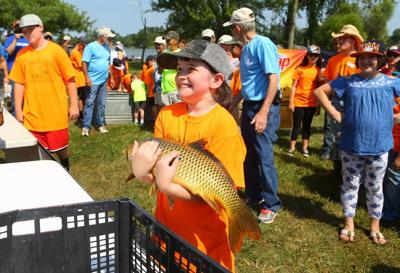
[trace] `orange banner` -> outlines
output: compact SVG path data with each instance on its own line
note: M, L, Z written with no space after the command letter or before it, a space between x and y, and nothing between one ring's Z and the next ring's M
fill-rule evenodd
M282 49L278 49L279 56L280 76L280 87L283 93L283 100L288 99L290 94L290 90L293 81L292 76L294 72L296 67L300 65L303 59L306 54L306 50L298 50Z

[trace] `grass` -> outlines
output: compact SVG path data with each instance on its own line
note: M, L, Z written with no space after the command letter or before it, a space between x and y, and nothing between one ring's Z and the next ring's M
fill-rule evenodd
M261 225L263 235L261 241L252 241L246 240L241 251L237 256L237 272L277 272L400 272L400 251L399 227L383 226L382 231L390 243L384 247L375 246L368 237L369 222L362 191L356 217L356 243L346 244L338 240L338 234L341 223L341 209L339 195L340 180L332 175L332 163L319 159L319 152L322 142L322 116L314 121L314 132L310 141L310 158L304 158L298 151L293 158L285 154L289 144L289 130L280 130L280 140L275 147L275 160L280 177L279 195L283 202L283 208L272 225ZM153 214L156 198L148 195L148 186L136 181L128 183L124 182L129 173L128 167L123 152L127 144L138 138L150 137L152 132L130 125L109 125L109 134L104 135L94 132L87 138L80 137L80 128L72 124L70 128L70 148L73 175L95 200L99 200L125 197L130 198Z

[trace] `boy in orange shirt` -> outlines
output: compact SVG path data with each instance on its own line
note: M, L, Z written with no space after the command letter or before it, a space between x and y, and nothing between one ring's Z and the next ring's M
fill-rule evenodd
M24 125L38 140L42 145L52 153L56 153L65 169L69 169L68 148L68 118L73 119L77 118L79 113L76 86L75 83L75 72L67 55L63 49L58 45L45 39L43 35L43 24L40 18L36 15L32 14L22 16L20 23L20 27L23 34L29 42L29 45L20 51L13 67L10 77L15 83L15 105L16 119ZM70 105L68 108L68 101L67 92L69 97Z
M83 51L87 43L86 37L79 37L79 41L72 50L70 54L70 58L72 65L76 72L75 79L78 95L78 99L79 115L80 119L83 119L83 111L85 103L86 97L90 89L86 84L85 77L82 67L82 57Z
M170 70L177 67L176 84L182 102L170 105L163 108L157 118L155 126L155 137L172 140L181 144L188 144L201 140L205 141L205 149L215 155L225 167L235 183L236 188L244 188L243 164L246 152L244 143L234 119L222 105L228 107L231 92L225 80L231 72L228 58L223 49L216 45L203 40L194 40L178 53L169 52L158 55L157 64ZM172 183L172 179L179 163L179 154L175 152L170 153L156 163L160 152L156 141L144 142L139 148L136 142L132 152L132 170L137 178L148 183L156 183L159 191L157 200L156 217L159 221L203 252L228 269L234 271L234 256L229 244L227 219L222 214L218 215L207 203L178 184ZM175 203L172 207L168 204L171 197ZM154 166L155 175L151 172Z

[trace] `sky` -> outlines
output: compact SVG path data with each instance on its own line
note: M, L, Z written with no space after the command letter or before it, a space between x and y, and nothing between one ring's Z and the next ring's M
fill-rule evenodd
M141 19L142 12L150 10L150 6L151 0L69 0L63 0L66 2L74 5L81 11L86 11L90 18L96 20L94 27L106 26L109 27L121 35L125 35L138 32L143 26ZM169 13L146 12L144 15L146 19L147 26L161 26L165 24ZM400 27L400 1L398 1L395 12L392 18L388 23L389 34L391 34L393 30ZM300 19L298 23L301 26L305 24L305 21Z

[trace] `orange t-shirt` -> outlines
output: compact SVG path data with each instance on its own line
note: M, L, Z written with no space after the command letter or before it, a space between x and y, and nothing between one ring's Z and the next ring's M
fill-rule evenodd
M39 50L35 50L30 45L22 49L18 54L12 70L10 74L10 79L20 84L24 85L24 99L23 110L24 120L23 124L28 130L42 132L54 131L68 128L68 99L66 89L66 81L75 77L75 71L67 54L60 46L52 42L48 42L47 46Z
M348 76L359 72L359 70L356 66L355 61L356 63L356 58L348 55L345 55L341 53L331 57L328 61L327 65L323 73L323 74L327 79L327 80L331 81L335 79L340 76Z
M140 78L143 82L145 78L145 74L147 70L148 69L147 64L144 63L142 66L142 70L140 76Z
M83 52L79 49L79 45L78 45L74 47L70 54L70 58L72 65L76 72L75 77L76 86L77 88L86 86L85 78L84 73L82 67L82 56Z
M124 75L124 72L125 71L116 69L113 65L110 65L110 71L112 75L112 77L114 81L114 86L111 86L111 78L108 79L108 85L110 89L114 90L118 89L121 83L122 79Z
M154 97L154 76L153 78L154 74L155 66L153 66L146 70L146 71L144 74L144 83L146 84L147 90L147 96L150 97Z
M233 96L237 96L241 91L242 87L240 79L240 69L235 69L232 75L231 81L230 83L230 87L232 91Z
M317 107L317 101L315 96L313 92L317 86L316 79L318 79L320 71L320 68L313 66L298 66L292 76L293 80L297 80L297 84L296 89L294 96L294 103L295 107Z
M122 84L126 90L130 93L132 92L131 85L132 74L129 73L125 75L122 78Z
M244 187L243 163L245 158L246 148L237 126L232 116L222 106L218 105L207 114L197 117L190 116L187 111L187 103L181 102L163 108L157 118L155 126L155 137L172 140L182 144L187 144L202 140L206 142L205 148L217 157L225 167L235 183L236 187ZM173 207L170 206L167 196L159 191L157 200L156 217L159 221L203 252L230 270L234 272L234 256L230 249L228 239L228 229L227 220L223 214L219 215L208 205L204 203L175 199Z

